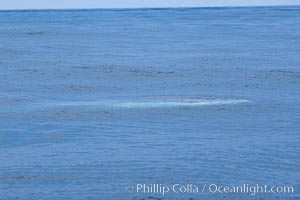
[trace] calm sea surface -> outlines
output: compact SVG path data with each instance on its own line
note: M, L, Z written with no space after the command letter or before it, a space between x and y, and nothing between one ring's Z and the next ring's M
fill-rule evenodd
M300 12L300 7L262 7L256 8L134 9L130 10L52 10L0 11L0 200L14 199L35 200L41 199L110 200L174 199L300 199ZM201 186L205 184L242 185L293 185L294 194L260 194L252 196L248 194L210 194L208 190L194 194L147 194L125 191L124 187L140 184L192 184Z

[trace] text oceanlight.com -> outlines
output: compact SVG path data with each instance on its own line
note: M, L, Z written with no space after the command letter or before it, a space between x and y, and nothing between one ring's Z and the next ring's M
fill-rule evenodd
M204 184L200 185L192 184L174 184L170 185L160 184L138 184L126 186L125 190L129 192L134 192L140 194L152 194L165 195L169 193L182 194L194 194L201 193L222 194L246 194L253 195L265 193L265 194L272 193L283 193L290 194L294 193L294 187L289 185L282 185L272 186L257 184L228 185L214 184Z

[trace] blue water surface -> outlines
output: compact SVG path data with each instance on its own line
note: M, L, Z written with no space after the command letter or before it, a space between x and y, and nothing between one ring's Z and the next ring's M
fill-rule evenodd
M44 10L0 11L0 199L34 199L117 200L136 199L300 199L300 7L286 7L210 8L83 10ZM208 192L193 194L146 194L125 191L124 187L132 186L139 183L152 184L209 184L240 185L245 184L290 185L294 187L294 194L259 194L252 196L248 194L212 194Z

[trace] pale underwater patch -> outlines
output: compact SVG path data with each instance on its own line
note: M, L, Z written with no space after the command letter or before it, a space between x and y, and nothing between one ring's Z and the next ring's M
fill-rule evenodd
M204 106L223 105L234 104L247 103L251 101L240 99L220 100L214 99L216 100L204 100L206 99L201 100L197 99L199 100L192 100L172 101L159 101L139 102L126 102L118 103L114 104L114 107L123 108L155 108L174 107L197 107Z
M119 102L113 101L83 101L65 102L55 103L56 105L65 106L101 106L108 107L133 109L136 108L160 108L183 107L193 107L210 106L225 105L236 104L247 103L251 102L249 100L241 99L181 99L173 100L175 99L171 100L153 100L149 101L145 100L141 101L121 101L123 102L117 101Z

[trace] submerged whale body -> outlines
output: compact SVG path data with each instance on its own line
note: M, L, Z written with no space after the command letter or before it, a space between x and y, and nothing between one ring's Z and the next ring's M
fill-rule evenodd
M251 102L249 100L241 99L173 99L153 100L141 99L143 100L133 101L82 101L68 102L64 102L58 103L58 105L65 106L99 106L119 108L128 108L126 109L135 108L159 108L182 107L197 107L204 106L225 105L245 103Z
M135 102L125 102L117 103L113 104L114 107L123 108L151 108L170 107L177 107L206 106L217 105L236 104L250 102L247 100L240 99L223 100L219 100L215 99L213 100L192 100L172 101L155 101Z

